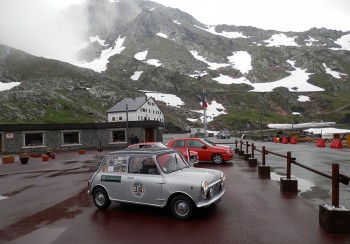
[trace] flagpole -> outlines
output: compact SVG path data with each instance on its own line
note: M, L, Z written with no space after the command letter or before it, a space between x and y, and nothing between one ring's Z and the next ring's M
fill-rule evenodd
M205 108L204 111L204 138L207 139L207 118L206 111L207 113L207 108Z
M204 116L203 120L204 124L204 138L207 139L207 116L206 112L207 114L207 109L208 105L206 100L206 96L205 93L206 93L205 89L203 89L202 100L202 108L204 111Z

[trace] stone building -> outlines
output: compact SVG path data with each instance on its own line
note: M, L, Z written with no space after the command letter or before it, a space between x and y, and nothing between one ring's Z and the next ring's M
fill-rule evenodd
M130 142L131 136L137 136L140 142L151 141L162 141L163 135L163 123L159 121L145 120L147 121L131 121L107 123L85 123L63 124L0 124L0 153L6 151L11 153L15 153L20 151L29 152L44 152L48 150L62 151L67 150L89 149L108 148L112 148L121 149L126 147Z
M162 141L163 136L164 116L162 112L152 97L148 99L145 97L139 97L135 98L127 98L118 103L107 111L108 123L78 123L56 124L0 124L0 153L5 151L10 152L28 151L29 152L39 152L49 150L55 150L60 151L67 150L107 148L114 148L119 149L124 148L129 144L132 136L137 136L140 142L147 142Z

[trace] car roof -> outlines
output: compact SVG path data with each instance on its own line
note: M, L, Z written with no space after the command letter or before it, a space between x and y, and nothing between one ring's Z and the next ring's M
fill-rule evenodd
M164 148L132 148L128 149L124 149L117 151L111 152L105 155L108 156L126 155L130 156L139 155L155 155L166 154L170 153L179 152L177 151L172 149Z
M131 144L134 145L142 145L157 144L164 144L161 142L139 142L141 143Z
M174 138L171 140L182 140L195 139L202 139L204 138L194 137L185 137L181 138Z

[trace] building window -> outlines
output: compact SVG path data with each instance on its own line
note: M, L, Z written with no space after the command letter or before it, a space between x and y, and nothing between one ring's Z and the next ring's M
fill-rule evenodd
M112 117L112 121L115 121L115 117Z
M122 119L121 115L119 118L120 122Z
M44 133L42 132L31 132L29 133L24 133L24 146L27 147L44 146Z
M63 145L80 144L80 132L76 131L72 131L74 132L62 132Z
M113 143L118 142L125 142L126 140L125 136L126 138L125 131L123 130L120 130L116 131L112 131L112 141Z

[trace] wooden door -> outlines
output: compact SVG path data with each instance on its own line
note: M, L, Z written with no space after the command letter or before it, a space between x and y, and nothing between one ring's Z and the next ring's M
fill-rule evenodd
M145 142L155 142L155 130L152 128L145 128Z

